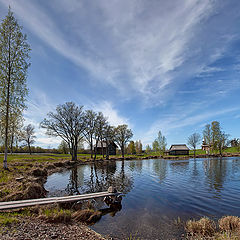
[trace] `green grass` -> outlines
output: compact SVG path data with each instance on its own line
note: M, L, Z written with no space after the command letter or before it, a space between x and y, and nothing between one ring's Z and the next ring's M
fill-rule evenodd
M196 149L196 155L201 155L206 154L206 151L205 151L201 149ZM194 150L190 150L189 155L194 155Z
M53 159L60 159L64 158L66 159L71 158L70 154L32 154L34 155L26 154L8 154L8 162L14 162L18 160L37 160L35 161L44 160L42 161L46 160L47 161ZM0 160L3 161L4 156L2 153L0 156Z
M22 210L24 211L10 212L6 212L0 213L0 226L4 226L12 223L18 222L18 218L16 217L20 217L29 216L31 215L29 211L27 210Z
M50 209L52 208L48 209L50 208L45 208L42 212L42 214L49 218L50 217L51 217L61 214L71 215L72 212L70 210L66 209L60 209L56 208Z
M225 148L224 152L229 153L239 153L240 152L240 148L234 147L230 147L226 149Z

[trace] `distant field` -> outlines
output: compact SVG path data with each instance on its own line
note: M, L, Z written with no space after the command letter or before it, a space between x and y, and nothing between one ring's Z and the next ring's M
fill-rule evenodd
M35 154L35 153L31 155L29 154L23 154L19 153L17 154L8 154L8 162L11 163L16 162L20 162L25 160L38 161L38 162L51 161L62 159L71 159L71 155L69 154L57 154L49 153ZM149 153L140 154L132 155L126 154L125 157L133 157L139 158L149 156L158 156L162 155L158 152L151 152ZM229 147L222 152L227 153L236 153L240 152L240 151L238 151L237 147ZM78 159L83 161L89 158L90 158L90 154L78 154ZM201 155L206 154L206 152L200 149L196 149L196 155ZM0 162L2 162L4 157L4 153L0 153ZM194 151L190 149L190 156L194 156ZM97 155L97 159L102 158L102 155ZM121 155L114 155L116 156L111 156L114 157L121 157Z
M35 154L35 153L31 155L29 154L24 154L19 153L15 154L8 154L8 158L7 158L9 163L19 161L30 160L34 161L35 160L39 162L44 161L63 159L71 159L71 155L69 154L57 154L49 153ZM90 158L90 154L78 154L78 158L79 160L83 160L87 158ZM3 161L4 157L4 155L2 152L0 155L0 162ZM103 156L101 155L97 155L97 158L101 158Z
M33 155L27 154L8 154L7 160L9 161L7 162L13 162L19 160L27 160L25 159L32 160L45 160L58 159L67 158L65 159L71 158L71 156L67 154L31 154ZM4 158L4 154L1 154L0 157L0 161L3 161Z

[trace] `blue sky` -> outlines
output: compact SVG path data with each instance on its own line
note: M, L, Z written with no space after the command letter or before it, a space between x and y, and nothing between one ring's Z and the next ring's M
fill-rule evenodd
M202 133L205 124L215 120L219 121L224 131L230 134L231 138L240 137L240 93L240 29L240 0L173 0L169 1L161 0L97 0L93 1L85 0L0 0L0 18L5 18L9 4L27 36L32 49L31 56L31 65L28 76L28 85L30 92L28 99L28 108L24 114L27 123L33 123L36 127L37 140L36 145L47 147L55 147L60 143L60 139L47 137L44 130L39 129L39 124L49 111L53 111L58 104L62 104L67 101L72 101L89 109L103 112L111 124L115 125L127 123L133 131L135 140L141 139L144 145L151 144L156 137L159 130L167 137L168 146L175 143L186 143L189 135L195 132Z

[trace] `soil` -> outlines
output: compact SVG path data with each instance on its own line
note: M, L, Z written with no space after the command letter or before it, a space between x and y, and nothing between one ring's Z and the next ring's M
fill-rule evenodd
M82 224L76 223L67 224L63 223L48 223L40 219L34 218L27 217L18 219L18 222L10 224L9 226L5 226L1 228L0 235L0 239L10 240L47 240L56 239L67 240L67 239L71 240L78 239L101 240L111 239L107 237L105 238L99 234Z

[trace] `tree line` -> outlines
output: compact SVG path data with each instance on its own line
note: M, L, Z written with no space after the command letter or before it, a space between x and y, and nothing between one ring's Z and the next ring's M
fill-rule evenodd
M97 151L97 146L101 145L103 157L104 157L103 148L104 148L103 144L105 143L106 151L106 159L109 159L109 145L115 141L121 150L122 156L124 158L125 151L125 147L128 141L132 138L133 134L126 124L116 126L118 127L111 126L102 112L95 112L92 110L83 110L83 106L79 106L72 102L67 102L57 106L56 111L48 113L46 118L40 123L40 127L46 129L46 134L50 136L60 137L63 141L62 144L65 148L69 150L73 160L77 160L77 156L79 144L83 141L87 142L90 148L91 158L96 159Z
M227 148L230 144L231 142L229 139L230 135L224 132L219 122L218 121L214 121L210 123L212 124L206 124L204 128L202 136L203 136L203 144L209 149L209 153L212 153L219 152L220 155L222 155L223 150ZM201 139L201 135L198 133L194 133L188 137L188 143L194 151L194 157L196 153L196 148L199 143L200 143ZM236 139L235 143L236 145L239 143Z
M152 143L152 148L148 143L146 146L145 152L148 153L153 152L158 153L162 155L164 155L165 152L167 148L167 140L165 136L163 135L161 131L159 131L157 135L157 137Z
M26 82L28 69L30 65L30 53L31 49L28 43L26 34L22 34L22 28L18 23L9 7L7 16L3 20L0 26L0 132L1 136L0 140L4 148L4 169L8 169L7 160L8 150L13 151L15 144L15 149L18 148L18 143L23 142L31 154L31 146L35 140L35 135L34 126L30 124L23 127L23 112L26 108L26 98L28 94L28 90ZM91 110L84 111L82 106L78 106L72 102L67 103L57 106L56 111L48 113L48 117L41 122L40 127L47 129L46 133L51 136L57 136L61 138L68 147L72 156L73 161L77 159L77 155L79 143L84 139L89 144L92 157L96 158L96 148L99 142L102 146L105 141L107 148L110 142L116 141L121 150L123 158L125 145L133 135L127 125L120 125L116 127L111 126L101 112L97 113ZM109 157L109 151L105 154Z

